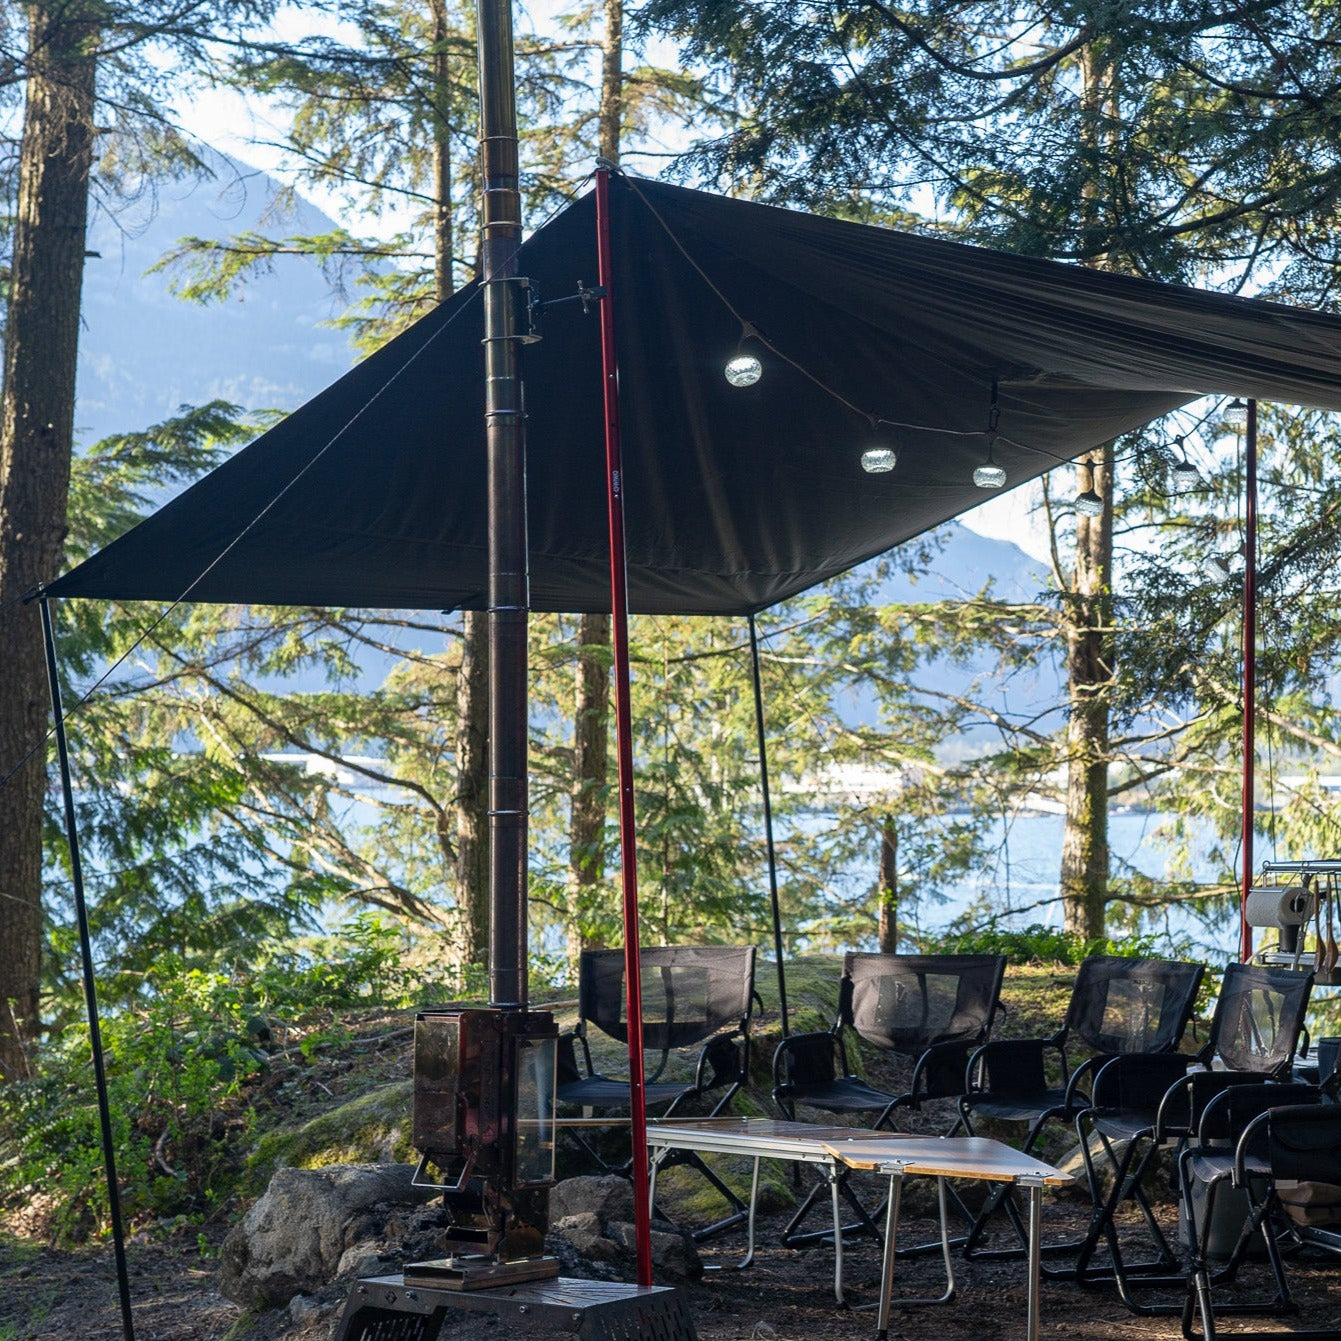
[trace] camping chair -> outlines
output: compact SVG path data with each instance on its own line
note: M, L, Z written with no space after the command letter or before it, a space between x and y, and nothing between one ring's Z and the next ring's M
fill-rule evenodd
M1321 1091L1306 1083L1235 1085L1212 1099L1203 1112L1196 1139L1178 1157L1185 1235L1192 1256L1182 1311L1182 1329L1189 1341L1200 1341L1193 1328L1199 1312L1205 1338L1215 1338L1217 1315L1291 1312L1295 1309L1280 1250L1282 1210L1277 1180L1341 1181L1341 1108L1322 1105ZM1234 1278L1249 1254L1263 1249L1275 1284L1271 1299L1215 1303L1211 1287ZM1336 1336L1335 1327L1326 1333L1290 1331L1289 1336ZM1270 1337L1281 1333L1235 1332L1234 1336ZM1301 1239L1311 1232L1290 1227L1290 1236ZM1330 1248L1341 1244L1333 1233Z
M974 1135L974 1118L1028 1125L1020 1147L1023 1153L1032 1154L1049 1122L1072 1122L1090 1100L1081 1084L1101 1065L1117 1055L1171 1053L1177 1050L1193 1011L1205 965L1166 960L1095 955L1080 964L1062 1028L1046 1039L988 1041L971 1056L966 1075L966 1091L958 1103L964 1130ZM1002 1258L1023 1256L1027 1233L1011 1188L990 1197L972 1225L964 1249L967 1257ZM985 1250L977 1247L995 1210L1004 1207L1020 1239L1020 1247ZM1050 1085L1045 1066L1051 1057L1060 1065L1060 1085ZM1068 1053L1078 1044L1092 1054L1076 1065ZM1047 1245L1053 1253L1079 1247L1076 1243Z
M1272 966L1232 963L1225 970L1206 1045L1193 1057L1177 1054L1120 1056L1109 1061L1095 1073L1091 1106L1077 1114L1076 1125L1095 1209L1072 1273L1083 1285L1112 1280L1125 1306L1140 1316L1170 1311L1165 1305L1142 1303L1132 1294L1133 1285L1183 1285L1183 1274L1170 1275L1179 1263L1161 1230L1140 1184L1159 1148L1194 1136L1202 1111L1217 1093L1235 1085L1261 1083L1288 1077L1312 986L1312 974ZM1126 1199L1136 1203L1158 1253L1151 1261L1129 1264L1124 1259L1115 1220L1116 1210ZM1112 1175L1112 1189L1103 1197L1091 1142L1096 1137ZM1107 1242L1112 1264L1105 1271L1091 1267L1091 1260L1101 1238Z
M798 1106L834 1113L877 1113L872 1129L890 1128L892 1115L900 1108L917 1108L932 1099L957 1098L963 1093L965 1067L971 1053L986 1040L995 1014L1006 962L1003 955L895 955L850 952L845 956L837 1019L828 1031L792 1035L780 1043L773 1058L774 1100L787 1118L795 1121ZM875 1088L852 1073L843 1033L849 1028L878 1049L916 1059L907 1091L895 1093ZM817 1183L783 1232L783 1243L792 1246L831 1236L832 1231L798 1232L800 1225L828 1188ZM859 1218L843 1230L881 1236L880 1229L842 1176L840 1190Z
M665 1119L693 1099L711 1099L708 1116L718 1116L748 1080L756 947L642 947L640 955L646 1102L649 1109L666 1105L657 1117ZM594 1068L589 1039L590 1028L627 1045L629 1036L623 950L583 951L579 963L579 1017L575 1029L559 1039L557 1102L580 1106L606 1116L629 1111L629 1079L611 1078ZM702 1173L733 1208L730 1217L695 1233L697 1238L739 1222L748 1211L744 1204L694 1151L677 1152L670 1162L690 1165ZM628 1173L632 1157L617 1165L607 1161L576 1127L563 1130L601 1171ZM692 1079L662 1079L675 1050L699 1048Z

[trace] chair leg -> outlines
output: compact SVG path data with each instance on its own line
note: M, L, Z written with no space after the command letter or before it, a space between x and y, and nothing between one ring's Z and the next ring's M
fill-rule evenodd
M1069 1276L1085 1286L1113 1283L1124 1304L1139 1316L1180 1311L1177 1307L1145 1304L1133 1297L1133 1285L1185 1286L1185 1276L1167 1274L1179 1264L1141 1188L1141 1182L1158 1149L1148 1137L1135 1136L1120 1157L1104 1133L1095 1131L1113 1173L1113 1185L1107 1196L1096 1202L1091 1221L1072 1268L1045 1272L1052 1278ZM1151 1260L1133 1263L1126 1262L1115 1217L1118 1208L1124 1200L1133 1200L1141 1211L1158 1255ZM1101 1239L1108 1246L1112 1265L1107 1269L1090 1266ZM1076 1126L1081 1134L1085 1159L1091 1161L1087 1135L1079 1118ZM1091 1170L1092 1185L1097 1191L1099 1184L1097 1171Z
M691 1238L696 1242L701 1242L746 1222L749 1216L749 1206L702 1158L698 1152L690 1150L673 1150L661 1167L668 1168L677 1166L695 1169L721 1195L731 1209L727 1216L701 1228L691 1231Z
M801 1205L784 1228L781 1237L782 1245L789 1247L798 1247L815 1242L832 1240L835 1234L832 1226L822 1229L799 1232L799 1227L823 1198L830 1198L831 1188L828 1179L819 1179L815 1184ZM880 1242L882 1235L876 1222L863 1205L849 1185L850 1171L842 1168L837 1175L836 1195L841 1195L858 1217L856 1222L840 1226L842 1237L868 1235Z
M1299 1311L1286 1276L1275 1227L1272 1222L1272 1193L1268 1190L1260 1204L1253 1202L1251 1211L1228 1262L1222 1271L1213 1273L1199 1248L1183 1309L1182 1332L1187 1341L1215 1341L1217 1315L1290 1314ZM1233 1275L1241 1264L1249 1246L1259 1231L1262 1235L1275 1289L1274 1297L1266 1300L1216 1306L1210 1289L1215 1282ZM1308 1329L1233 1331L1231 1341L1333 1341L1339 1334L1336 1326L1317 1329ZM1210 1218L1212 1189L1208 1186L1206 1220ZM1195 1330L1197 1317L1201 1319L1201 1333Z

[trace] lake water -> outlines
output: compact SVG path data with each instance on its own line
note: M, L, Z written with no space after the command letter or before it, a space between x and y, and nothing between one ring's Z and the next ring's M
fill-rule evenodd
M975 926L991 920L989 910L995 910L997 924L1014 929L1036 924L1060 928L1062 920L1058 875L1064 820L1060 814L1027 814L998 825L991 845L998 853L997 859L980 873L946 889L944 899L926 898L900 908L900 921L911 933L932 934L966 917ZM1161 838L1160 830L1174 818L1166 813L1144 812L1114 812L1109 819L1110 869L1115 875L1127 870L1166 880L1174 854L1171 844ZM1231 908L1218 913L1177 906L1141 914L1139 932L1159 937L1162 949L1189 948L1230 954L1237 943L1237 916ZM1221 875L1224 867L1209 855L1216 842L1209 829L1192 843L1190 879L1210 883ZM1114 920L1124 915L1119 905L1113 905Z

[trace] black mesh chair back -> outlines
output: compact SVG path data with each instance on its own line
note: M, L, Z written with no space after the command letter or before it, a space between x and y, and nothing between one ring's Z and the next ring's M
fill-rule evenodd
M755 947L710 946L704 947L647 947L640 951L641 985L644 1047L662 1052L698 1045L717 1033L740 1027L750 1014L754 980ZM620 1042L628 1042L627 995L623 950L583 952L579 970L579 1013L582 1020Z
M1006 962L1004 956L978 955L900 955L850 953L845 956L843 978L840 987L840 1020L873 1045L891 1051L916 1054L941 1043L981 1043L988 1036L995 1013Z
M1266 1155L1274 1179L1281 1181L1297 1181L1341 1185L1341 1107L1330 1104L1311 1104L1304 1106L1276 1106L1267 1115Z
M1206 1051L1212 1057L1218 1057L1229 1070L1272 1076L1285 1073L1289 1068L1299 1040L1313 982L1312 974L1273 966L1232 963L1225 970Z
M1225 968L1207 1042L1194 1060L1212 1068L1188 1074L1187 1063L1194 1059L1181 1055L1121 1055L1106 1064L1095 1076L1092 1108L1077 1115L1076 1124L1096 1212L1077 1259L1076 1277L1085 1283L1112 1278L1124 1303L1137 1314L1177 1311L1176 1305L1138 1300L1134 1287L1144 1290L1184 1286L1184 1275L1141 1190L1145 1172L1160 1151L1193 1137L1209 1104L1219 1101L1227 1114L1250 1096L1219 1100L1220 1092L1286 1076L1300 1036L1312 984L1312 974L1277 967L1234 962ZM1141 1211L1158 1256L1147 1263L1127 1263L1119 1245L1115 1213L1123 1200L1132 1200ZM1101 1194L1090 1138L1097 1135L1112 1176L1107 1195ZM1102 1272L1089 1265L1101 1234L1107 1238L1111 1267Z
M1086 958L1079 967L1066 1018L1066 1029L1096 1054L1169 1053L1176 1049L1190 1020L1206 966L1181 961L1096 955Z
M719 1116L749 1079L756 951L754 947L710 946L640 948L640 977L644 1049L644 1100L663 1120L677 1113L683 1105L697 1102L710 1109L708 1116ZM559 1039L556 1097L560 1104L585 1107L595 1117L629 1110L630 1096L626 1054L618 1067L626 1076L602 1074L594 1062L588 1034L592 1028L625 1045L630 1036L623 950L584 951L579 962L579 1016L576 1028ZM670 1162L688 1165L701 1174L726 1200L731 1212L722 1220L693 1232L700 1239L743 1221L749 1208L694 1151L682 1151ZM599 1170L626 1174L632 1165L631 1157L608 1158L581 1129L569 1128L562 1134ZM662 1078L674 1051L699 1048L692 1077L681 1075Z

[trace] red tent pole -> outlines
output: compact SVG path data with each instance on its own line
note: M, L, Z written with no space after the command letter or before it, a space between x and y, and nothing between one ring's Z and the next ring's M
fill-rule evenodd
M1247 919L1246 905L1254 868L1253 831L1255 791L1254 769L1256 674L1255 656L1256 634L1257 512L1258 507L1257 450L1257 401L1251 398L1247 404L1245 468L1245 544L1242 632L1243 641L1243 771L1242 814L1242 864L1240 946L1241 959L1245 962L1251 959L1253 948L1252 930Z
M632 1161L638 1285L651 1286L650 1208L640 968L639 922L630 691L630 670L623 482L619 429L618 378L609 205L610 167L600 159L595 177L599 284L603 290L600 313L608 503L612 617L612 641L616 715L619 809L630 1079Z

